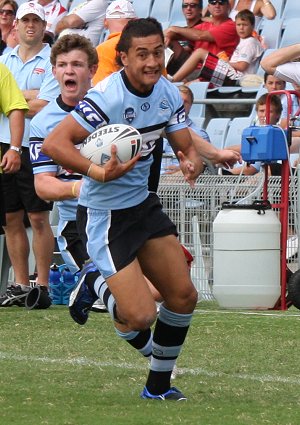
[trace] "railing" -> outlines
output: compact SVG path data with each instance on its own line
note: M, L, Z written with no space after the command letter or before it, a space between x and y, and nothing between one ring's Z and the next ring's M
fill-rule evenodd
M192 278L199 294L199 298L213 300L212 288L213 282L213 237L212 226L215 218L225 201L234 201L248 197L246 203L250 203L256 199L261 199L261 185L263 177L263 172L253 176L225 176L201 175L197 181L194 189L190 188L181 175L162 175L158 192L165 211L177 226L180 241L189 249L194 256L194 261L192 269ZM297 215L295 210L297 205L297 177L291 177L289 200L289 238L287 244L287 264L292 271L298 270L297 254L298 250L298 244L296 234ZM278 204L281 194L281 177L269 177L269 202ZM259 189L257 194L253 193Z

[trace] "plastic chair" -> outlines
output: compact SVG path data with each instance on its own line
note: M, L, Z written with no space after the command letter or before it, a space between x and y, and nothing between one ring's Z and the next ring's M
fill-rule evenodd
M174 0L170 14L170 24L172 25L176 24L177 22L181 22L185 23L181 26L185 26L186 24L185 18L183 13L182 10L182 0Z
M206 128L206 130L210 138L212 145L219 149L223 149L225 142L226 137L231 119L229 118L214 118L209 121L209 122Z
M136 13L139 18L144 18L150 16L153 0L134 0L133 3L134 8Z
M205 118L206 117L193 117L193 119L192 120L194 124L198 127L202 129L204 128Z
M261 58L261 61L264 57L268 56L268 55L276 50L275 47L273 50L273 48L271 49L266 49ZM257 70L256 74L260 76L264 76L265 71L264 70L261 66L260 64Z
M158 0L154 0L151 11L151 16L155 17L159 22L164 23L169 22L170 14L173 2L173 0L162 0L164 1Z
M283 23L284 27L286 27L289 20L294 18L300 15L300 2L296 0L286 0L286 1L282 14Z
M279 44L280 44L282 27L283 21L280 19L277 19L273 20L265 20L265 22L262 29L259 33L264 39L266 45L267 45L268 49L274 49L278 48Z
M209 84L209 82L192 82L189 86L189 87L192 91L194 95L194 100L198 100L205 99L206 97ZM199 104L193 103L189 115L191 118L198 117L205 117L205 104Z
M294 44L298 43L300 38L300 17L295 17L297 18L289 18L286 22L285 28L280 41L279 47L285 47ZM300 8L299 10L299 16L300 14ZM294 17L297 14L295 13Z
M224 147L228 147L232 145L236 145L241 144L241 139L242 133L245 128L250 126L252 122L252 118L250 117L236 117L231 121L225 141Z

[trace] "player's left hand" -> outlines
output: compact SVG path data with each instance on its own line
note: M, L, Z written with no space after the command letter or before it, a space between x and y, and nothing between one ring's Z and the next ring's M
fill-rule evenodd
M139 154L130 160L124 163L120 162L117 156L117 149L116 145L113 144L111 148L111 158L107 161L103 167L105 171L105 178L104 182L116 179L122 176L132 169L137 161L138 161L141 155Z
M197 162L196 157L194 163L190 160L184 155L182 151L178 151L177 153L177 157L179 161L180 168L184 176L186 181L190 184L191 187L194 187L196 179L203 170L203 165L202 161L198 161Z

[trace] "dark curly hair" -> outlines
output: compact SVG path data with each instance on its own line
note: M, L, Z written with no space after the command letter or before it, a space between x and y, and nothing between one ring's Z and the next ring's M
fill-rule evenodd
M130 47L132 42L132 38L138 38L147 37L153 35L159 35L164 43L164 37L162 27L160 23L154 18L149 17L147 18L143 18L131 20L127 23L122 32L121 36L117 45L116 46L116 52L117 54L116 59L119 66L123 66L120 57L120 52L124 52L127 53Z
M89 39L83 36L76 34L70 34L63 36L56 41L53 45L51 49L50 61L53 66L55 66L58 54L63 54L75 49L83 51L87 54L88 58L88 63L89 67L95 65L97 65L99 60L96 49L93 46Z

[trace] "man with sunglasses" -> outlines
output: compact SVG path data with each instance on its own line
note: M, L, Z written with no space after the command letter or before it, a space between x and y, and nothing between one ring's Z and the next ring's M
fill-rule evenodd
M191 44L193 50L202 48L215 55L224 52L227 57L231 57L232 54L239 41L239 38L236 31L235 23L229 17L230 8L228 0L208 0L208 10L211 16L211 20L198 24L191 28L185 27L172 26L164 31L166 45L170 47L174 52L174 58L167 70L170 75L173 75L185 61L189 55L180 44L177 40L188 40ZM184 0L185 4L188 0Z

